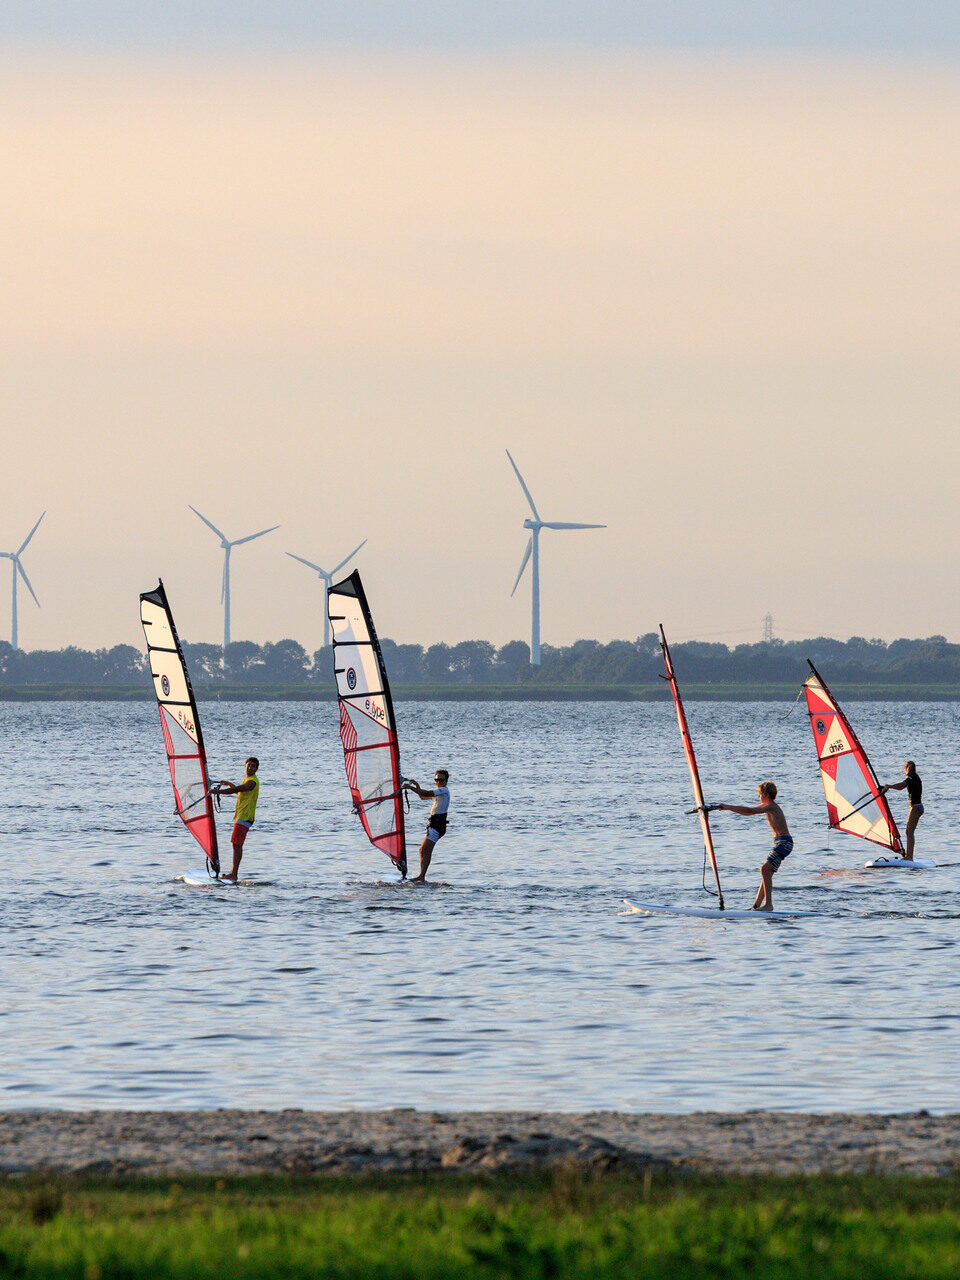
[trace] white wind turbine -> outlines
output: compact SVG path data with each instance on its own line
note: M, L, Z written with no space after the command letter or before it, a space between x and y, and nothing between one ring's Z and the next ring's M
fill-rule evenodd
M531 495L508 449L507 455L535 518L525 520L524 525L531 533L511 595L515 593L528 561L532 558L532 600L531 665L540 665L540 591L539 568L539 537L541 529L570 530L605 528L605 525L559 522L548 522L541 520Z
M221 546L224 551L224 562L222 579L221 600L224 605L224 653L230 642L230 556L232 548L260 537L280 527L279 524L239 539L231 540L226 539L225 535L195 508L191 504L190 508L221 540Z
M324 582L326 591L329 592L334 577L360 550L368 539L364 539L355 549L334 568L328 572L324 570L319 566L293 553L286 552L287 555L310 568L316 572L320 580ZM323 642L324 648L330 648L329 621L328 612L325 607L323 612L324 622L324 638Z
M39 601L34 591L21 562L20 557L31 540L45 515L45 511L33 527L27 537L16 552L0 552L0 558L6 558L12 560L12 602L11 625L11 642L13 649L18 649L18 629L17 586L18 574L22 577L31 595L39 608Z

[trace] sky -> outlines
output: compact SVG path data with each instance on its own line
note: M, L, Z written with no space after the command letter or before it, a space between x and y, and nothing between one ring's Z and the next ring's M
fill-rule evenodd
M48 513L23 558L42 608L20 590L20 643L28 649L141 643L136 596L163 576L184 639L217 641L222 633L219 542L187 508L194 505L233 539L277 523L281 528L233 553L233 637L321 644L322 588L286 550L330 568L365 537L358 560L381 634L409 642L529 639L529 572L510 598L526 541L526 503L504 452L510 448L544 519L606 523L604 530L542 534L542 640L635 638L663 622L671 638L759 639L767 611L782 637L960 635L960 596L953 589L960 397L959 14L948 5L581 3L130 4L7 0L0 15L0 425L4 442L0 550L16 550L43 509ZM9 636L9 562L0 562L0 636Z

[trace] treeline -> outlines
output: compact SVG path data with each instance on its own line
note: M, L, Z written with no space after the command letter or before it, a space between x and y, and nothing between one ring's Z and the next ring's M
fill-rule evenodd
M689 683L773 684L798 682L807 676L806 657L813 659L827 680L863 683L960 684L960 647L940 636L887 643L855 636L846 641L820 638L796 642L775 641L735 646L691 641L671 646L680 679ZM484 640L423 646L382 640L384 657L393 686L426 685L644 685L656 683L662 671L657 635L651 632L632 641L601 642L584 640L562 647L543 646L541 667L530 667L528 644L517 640L498 648ZM297 641L286 639L262 645L240 640L228 646L184 643L184 649L193 682L198 686L218 684L254 687L268 685L321 687L332 683L332 657L325 649L309 654ZM145 653L128 644L89 652L75 647L54 651L19 651L0 641L0 684L118 686L150 682Z

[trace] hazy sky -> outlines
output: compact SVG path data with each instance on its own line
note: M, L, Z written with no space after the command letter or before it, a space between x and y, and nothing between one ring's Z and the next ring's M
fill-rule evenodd
M543 641L636 636L664 622L670 635L756 640L768 609L780 634L960 635L960 604L954 585L960 397L960 81L954 6L852 5L402 4L241 5L7 3L0 15L0 246L5 304L0 321L5 500L0 508L0 550L15 549L45 507L48 513L24 559L43 609L21 592L20 642L27 648L140 642L136 595L164 576L184 638L218 640L220 548L186 506L191 502L234 538L278 522L283 528L233 555L234 637L321 642L321 587L285 550L329 566L367 536L359 561L381 633L405 641L529 638L529 581L508 598L525 544L526 505L503 451L511 448L545 519L606 521L607 531L542 535ZM9 636L9 563L0 561L0 635Z

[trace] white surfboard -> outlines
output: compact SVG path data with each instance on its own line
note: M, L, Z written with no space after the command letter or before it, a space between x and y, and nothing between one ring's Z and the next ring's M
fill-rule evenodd
M218 887L229 888L237 888L237 882L210 877L206 870L202 869L186 872L176 878L186 885L193 887L214 888Z
M928 859L916 858L909 860L902 857L882 856L864 864L866 868L904 870L912 871L928 869L934 869L937 863Z
M819 916L824 913L813 911L805 911L779 910L767 911L735 909L723 910L717 908L686 906L678 906L627 899L623 899L623 903L633 912L647 914L667 914L719 920L772 920Z

